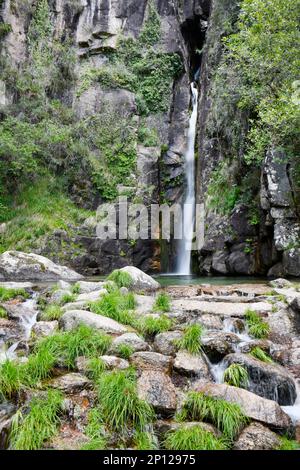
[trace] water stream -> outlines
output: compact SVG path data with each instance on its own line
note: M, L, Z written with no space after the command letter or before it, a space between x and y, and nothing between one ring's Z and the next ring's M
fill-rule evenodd
M191 275L191 258L194 229L195 207L195 146L197 122L198 110L198 90L196 85L193 82L191 85L193 109L189 124L188 139L188 143L187 150L185 154L186 193L183 208L183 236L178 245L178 260L176 268L176 273L179 275Z

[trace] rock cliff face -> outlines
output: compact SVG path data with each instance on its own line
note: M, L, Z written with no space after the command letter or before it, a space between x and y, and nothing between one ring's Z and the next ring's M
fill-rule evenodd
M200 75L200 98L198 132L197 199L206 206L205 243L200 253L194 257L194 272L209 274L262 274L300 276L299 215L296 210L293 183L288 165L281 163L271 148L260 173L256 170L246 171L241 162L241 154L224 166L232 185L242 181L260 180L255 197L261 200L257 206L259 221L245 202L225 214L217 213L210 205L212 182L219 168L231 153L230 123L233 115L240 125L240 150L247 127L247 118L237 110L219 109L215 93L216 87L215 72L222 58L221 38L230 31L238 11L237 1L228 0L49 0L51 37L61 44L68 42L75 56L73 67L76 78L69 87L58 92L59 100L73 109L79 121L102 115L107 111L118 120L124 118L129 124L135 137L134 147L136 155L135 168L122 184L117 184L117 194L129 196L134 203L173 203L181 201L184 189L184 160L190 104L189 82ZM147 271L158 271L167 267L161 265L161 247L158 242L142 241L128 243L124 241L100 241L95 234L96 219L92 217L77 229L77 236L70 236L67 232L59 230L47 237L39 252L57 260L68 262L80 272L91 274L103 274L115 268L133 264ZM7 34L1 38L1 56L9 60L12 65L21 71L28 59L28 29L38 3L34 0L20 1L2 0L0 4L0 22L10 26ZM163 97L164 105L151 106L148 75L142 85L148 108L146 113L140 112L145 104L135 80L150 72L141 70L141 65L129 64L131 58L123 48L125 40L131 40L133 44L142 39L146 43L155 34L154 47L173 68L175 59L181 62L174 73L165 73ZM78 179L68 190L78 205L94 210L103 200L95 188L83 163ZM2 80L0 84L0 105L4 109L19 98L11 94L9 84ZM105 173L97 148L92 157L99 164L98 179ZM153 7L158 14L159 34L151 24L151 14ZM215 127L216 115L222 115L219 121L229 120L219 128ZM80 249L76 254L70 248L74 245Z

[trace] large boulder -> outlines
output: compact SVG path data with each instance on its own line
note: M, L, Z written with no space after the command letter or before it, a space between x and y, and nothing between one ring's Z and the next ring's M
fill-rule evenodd
M155 351L156 351L162 354L170 356L175 355L178 350L178 341L182 338L183 334L182 332L178 331L170 331L172 332L167 332L156 335L153 346L154 346Z
M223 384L214 384L201 384L194 390L218 399L222 399L231 403L234 403L239 405L246 416L254 420L259 421L275 429L282 430L288 430L291 428L292 424L290 417L284 412L277 402L260 397L253 393L243 389Z
M236 450L273 450L277 449L280 445L280 437L268 428L260 423L254 422L249 425L242 431L234 445L233 449Z
M136 369L141 370L149 370L154 371L154 370L163 372L167 374L171 371L172 363L172 359L170 356L166 356L158 353L152 352L137 352L131 356L130 362L133 364Z
M140 398L146 401L153 406L156 411L164 416L168 416L176 411L177 403L176 389L168 375L158 370L144 370L138 380L137 387L138 385L138 394Z
M240 342L240 338L233 333L227 332L212 331L205 334L202 338L203 348L205 352L208 356L212 362L219 362L222 358L228 354L235 352L237 344L241 343Z
M150 276L144 273L144 272L137 268L132 266L128 266L123 268L119 271L128 273L131 277L133 282L131 288L136 291L153 291L157 290L161 288L160 284L156 281Z
M82 276L76 272L64 266L57 265L50 260L42 256L31 253L30 254L14 251L9 251L4 253L0 257L0 280L14 281L18 278L18 281L56 281L62 279L72 281L80 280Z
M265 398L276 401L283 406L294 405L297 396L296 387L293 379L287 371L282 367L278 365L266 363L248 355L239 353L229 355L225 358L225 362L227 365L236 364L240 364L247 370L249 378L249 390L258 395Z
M76 328L82 324L95 329L100 330L109 334L120 334L124 333L128 331L126 327L113 320L109 318L86 311L82 310L75 310L71 311L67 311L61 318L59 323L61 328L65 331L70 331Z
M135 333L126 333L114 339L114 340L109 351L113 353L118 353L119 351L120 346L124 345L129 347L132 349L133 353L135 352L142 351L146 351L150 350L150 347L146 341Z
M192 355L184 351L179 351L175 358L174 367L175 371L182 375L193 377L197 377L200 379L211 380L211 375L208 366L206 362L201 355Z

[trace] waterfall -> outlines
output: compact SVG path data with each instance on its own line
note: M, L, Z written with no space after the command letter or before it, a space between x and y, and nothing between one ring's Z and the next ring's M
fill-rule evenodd
M185 156L186 191L183 209L183 235L178 244L178 260L176 268L176 273L179 275L191 275L191 258L194 230L195 208L195 145L198 110L198 90L196 85L192 82L191 87L193 102L193 109L189 124L188 139L188 144Z

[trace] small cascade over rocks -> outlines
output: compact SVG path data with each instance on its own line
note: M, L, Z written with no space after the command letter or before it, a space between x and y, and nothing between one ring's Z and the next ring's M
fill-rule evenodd
M193 109L189 124L188 139L188 143L187 150L185 154L185 166L186 188L186 193L183 206L183 234L182 238L179 242L177 247L178 253L178 260L176 268L176 275L191 275L191 258L194 229L195 209L195 145L198 110L198 90L196 85L193 82L191 85Z

